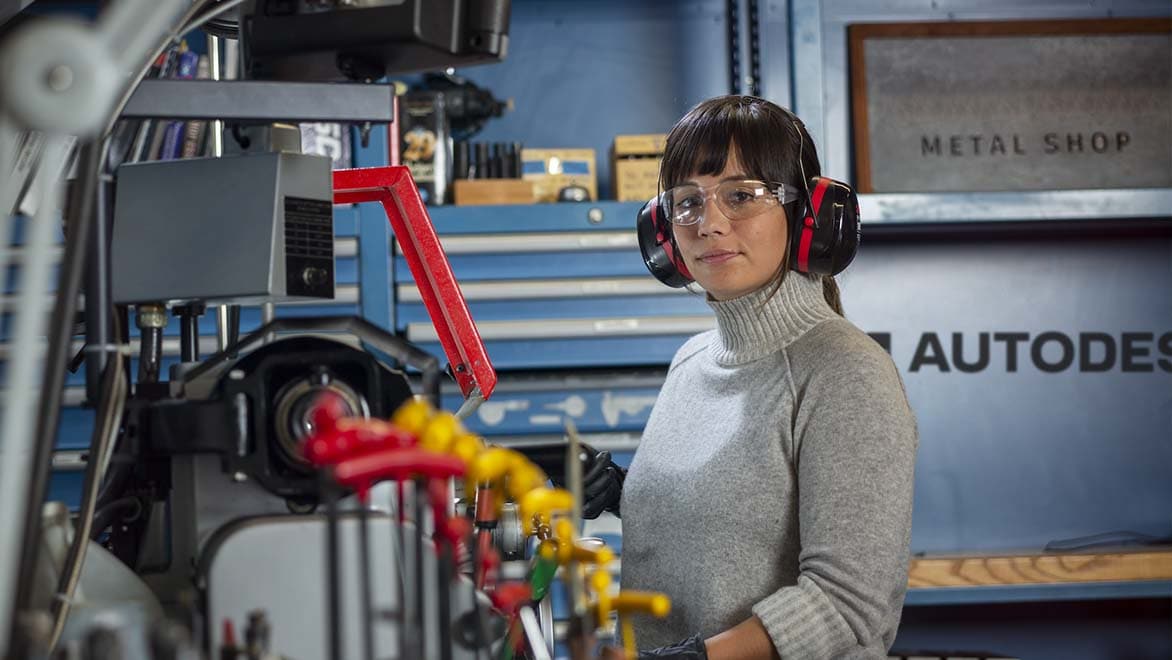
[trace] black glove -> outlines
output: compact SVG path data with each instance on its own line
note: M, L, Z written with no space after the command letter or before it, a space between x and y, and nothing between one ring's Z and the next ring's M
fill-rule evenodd
M675 644L658 648L638 651L638 660L661 659L684 660L707 660L708 658L704 641L701 635L697 634Z
M609 451L600 452L582 442L580 446L582 452L583 492L582 515L584 519L595 519L605 510L618 515L623 484L627 471L613 462ZM566 444L520 446L516 448L546 472L555 486L562 488L566 487L565 460Z
M609 451L596 451L584 443L581 448L586 456L583 462L583 492L582 515L584 519L596 519L604 510L620 515L620 502L626 470L613 462Z

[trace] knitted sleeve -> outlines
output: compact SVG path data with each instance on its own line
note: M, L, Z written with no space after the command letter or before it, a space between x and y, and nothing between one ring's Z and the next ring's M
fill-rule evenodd
M754 605L753 612L765 626L781 658L838 658L865 647L889 646L892 639L879 639L886 633L893 637L906 590L912 506L914 460L918 441L914 417L894 363L880 347L856 329L844 332L845 321L809 340L791 347L795 405L792 455L797 474L800 535L799 574L796 585L784 587Z

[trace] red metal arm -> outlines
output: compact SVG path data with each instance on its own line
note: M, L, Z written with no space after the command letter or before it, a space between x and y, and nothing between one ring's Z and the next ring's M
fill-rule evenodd
M421 197L407 167L401 166L389 166L340 170L333 173L334 203L341 204L377 201L384 207L393 232L402 250L462 393L466 398L477 388L484 399L488 399L495 388L497 377L448 262Z

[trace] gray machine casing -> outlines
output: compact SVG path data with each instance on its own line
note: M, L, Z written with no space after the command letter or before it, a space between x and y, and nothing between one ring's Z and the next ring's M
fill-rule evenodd
M286 153L263 153L224 158L187 159L129 164L119 168L112 246L112 293L115 304L161 302L178 304L195 301L252 304L293 299L334 298L332 168L328 157Z
M232 620L239 631L251 610L264 609L271 627L271 651L292 658L329 658L326 562L325 558L326 524L322 514L242 517L223 527L209 541L199 561L200 580L205 588L210 649L217 650L222 642L222 621ZM393 525L393 518L382 513L372 513L369 522L371 573L363 576L358 559L358 519L353 513L341 516L339 525L343 659L362 659L361 582L368 579L373 590L375 658L405 660L399 652L400 635L411 635L411 599L418 579L424 579L424 654L411 660L439 660L441 653L436 551L428 533L423 542L423 570L415 565L413 524L406 522L401 530ZM452 640L452 660L474 660L479 657L497 657L503 623L491 610L491 601L480 591L474 592L470 579L460 574L449 583L453 636L473 610L474 596L480 612L492 621L484 627L493 647L477 654L472 646ZM400 622L400 587L408 594L407 627Z

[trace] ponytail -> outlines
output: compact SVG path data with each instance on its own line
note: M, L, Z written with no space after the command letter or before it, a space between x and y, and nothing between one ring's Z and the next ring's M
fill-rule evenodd
M840 290L833 276L828 275L824 275L820 277L822 284L823 296L828 305L840 316L845 316L843 310L841 300Z

